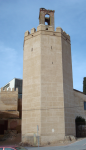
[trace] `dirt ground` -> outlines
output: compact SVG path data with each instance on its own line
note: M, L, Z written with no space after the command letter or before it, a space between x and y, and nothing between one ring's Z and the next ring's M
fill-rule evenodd
M21 142L21 134L20 133L16 135L16 137L9 138L3 141L0 140L0 146L9 146L7 145L11 146L15 146L20 144L19 143Z
M7 138L6 140L2 141L0 139L0 146L19 146L19 144L21 141L21 134L17 134L16 137ZM49 143L45 145L43 145L43 147L54 146L63 146L71 144L84 138L78 138L78 139L71 141L60 141L53 143ZM27 144L25 145L21 145L24 146L31 146Z

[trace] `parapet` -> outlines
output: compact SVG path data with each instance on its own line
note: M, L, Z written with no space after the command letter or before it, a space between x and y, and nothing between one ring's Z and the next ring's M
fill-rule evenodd
M70 40L70 36L64 31L63 31L61 27L57 27L56 30L56 32L60 32L62 35Z
M8 91L12 92L13 92L13 91L18 93L18 88L16 88L16 91L13 87L11 91L11 88L7 88L3 89L3 86L0 91L1 92L6 92L4 91L10 92Z
M34 28L31 29L31 33L32 35L35 31L36 33L36 29Z
M33 28L32 27L31 32L27 31L25 33L25 37L29 36L30 35L34 36L33 35L33 34L38 32L39 31L46 31L49 32L47 31L54 32L54 36L56 32L57 33L61 33L66 39L70 40L70 36L64 31L63 31L61 27L57 27L55 32L54 29L52 26L47 26L43 24L40 24L37 28L37 32L35 28Z
M28 36L30 33L28 30L25 32L25 36Z

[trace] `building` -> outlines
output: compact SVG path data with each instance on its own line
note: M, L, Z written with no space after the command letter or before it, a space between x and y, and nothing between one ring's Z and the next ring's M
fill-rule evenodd
M76 115L80 115L86 119L86 112L84 109L84 103L86 103L86 95L83 94L76 90L73 90L72 66L71 57L71 45L70 36L64 31L59 27L56 28L56 32L54 29L54 10L47 10L43 8L40 8L39 17L39 25L37 28L37 32L35 28L31 28L31 32L27 31L26 30L24 40L24 44L23 79L23 86L22 109L22 142L26 142L26 141L32 144L37 144L37 136L39 136L39 144L42 145L49 142L54 142L58 140L63 140L65 136L70 135L76 136L75 121ZM49 16L49 18L46 18L47 13ZM48 25L44 25L46 21ZM39 131L38 129L39 126Z

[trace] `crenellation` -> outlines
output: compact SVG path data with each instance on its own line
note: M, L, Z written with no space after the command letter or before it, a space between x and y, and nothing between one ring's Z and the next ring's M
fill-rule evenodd
M12 91L14 91L14 88L12 88Z
M64 30L62 34L64 35L62 36L64 36L70 40L70 37Z
M51 26L49 26L48 29L48 31L54 31L54 28Z
M5 87L4 91L7 91L7 88Z
M57 27L56 30L56 32L58 32L62 34L63 36L69 40L70 40L70 36L64 31L63 30L61 27Z
M25 33L24 37L25 35L25 37L29 35L31 33L27 30Z
M16 88L16 92L18 92L18 88Z
M1 87L1 93L3 91L3 87Z
M16 91L13 87L11 91L11 88L5 88L4 90L2 86L1 88L1 92L7 92L5 91L10 92L8 91L12 92L13 92L13 91L18 93L18 88L16 88Z
M34 28L31 29L31 33L32 35L35 31L36 33L36 29Z
M8 91L11 91L11 88L8 88Z
M54 29L52 26L47 26L43 24L39 24L39 26L37 27L37 31L36 30L34 27L33 29L32 27L31 32L27 31L25 33L25 39L28 39L28 35L30 35L30 39L32 37L35 32L35 35L37 35L39 34L37 32L41 31L46 31L47 35L49 31L53 33L53 35L60 36L61 36L61 33L65 38L66 41L67 39L70 40L70 36L64 31L63 30L61 27L57 27L55 32ZM47 33L47 31L48 31L48 32ZM49 34L50 34L50 33L49 32ZM37 34L36 34L36 33L37 33Z
M45 30L45 25L41 24L37 27L37 31L44 30Z
M57 27L56 29L56 33L57 32L63 33L63 31L61 27Z

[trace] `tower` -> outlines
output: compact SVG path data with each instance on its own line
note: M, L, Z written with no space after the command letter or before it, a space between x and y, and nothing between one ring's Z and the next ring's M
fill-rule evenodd
M52 26L54 29L54 12L56 11L52 10L48 10L44 8L40 8L39 17L39 24L44 24L45 26L45 21L47 23L46 28L47 30L48 28L48 26ZM49 15L47 18L46 15Z
M71 49L70 36L67 34L59 27L56 28L56 31L54 31L54 10L50 15L53 13L53 18L51 22L52 23L47 25L49 26L44 25L44 20L46 20L46 18L44 18L46 12L51 12L50 10L40 9L39 20L40 24L37 28L37 32L35 28L32 28L30 34L29 31L25 31L24 44L24 48L23 71L23 88L22 111L22 142L26 142L26 141L32 144L37 144L37 124L39 127L39 132L38 130L39 137L39 141L40 145L50 142L55 142L55 141L64 139L65 135L75 135L75 126L73 102L73 89L72 74L71 53Z

